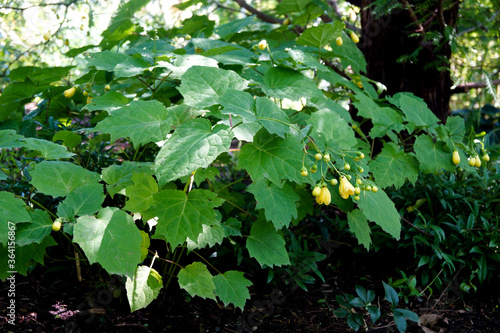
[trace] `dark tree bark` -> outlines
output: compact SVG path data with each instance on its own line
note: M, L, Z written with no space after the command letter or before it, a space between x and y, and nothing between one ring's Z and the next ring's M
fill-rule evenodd
M453 3L446 1L443 9L443 0L432 1L430 6L424 9L419 7L422 3L430 1L411 1L411 8L406 0L401 1L406 8L395 10L389 14L376 18L374 14L373 0L362 0L360 5L362 27L360 47L367 60L367 76L386 85L388 95L403 91L411 92L425 100L429 107L440 119L444 120L449 113L449 104L452 85L449 62L451 55L451 49L445 37L445 30L446 26L455 27L459 5L459 0ZM424 38L429 31L439 33L441 37L437 45ZM399 57L412 54L420 50L413 60L398 62Z

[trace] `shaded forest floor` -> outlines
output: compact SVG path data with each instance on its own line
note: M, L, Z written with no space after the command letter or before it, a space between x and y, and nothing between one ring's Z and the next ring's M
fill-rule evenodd
M8 286L5 282L0 285L0 332L199 332L350 332L345 319L337 318L333 311L339 307L334 297L343 293L355 294L354 286L358 284L375 291L383 313L387 311L387 302L383 300L382 281L386 281L382 270L378 273L373 271L373 261L369 256L361 260L341 260L351 264L334 267L327 258L320 266L326 281L317 281L308 287L308 292L291 285L280 285L267 284L265 276L252 277L251 298L247 303L244 311L197 297L193 298L177 287L176 281L145 309L130 313L125 291L120 285L117 278L109 277L93 266L79 283L74 272L61 270L61 266L37 267L28 277L16 276L16 327L7 324ZM442 333L463 332L500 332L500 296L498 284L493 283L494 288L486 286L481 293L458 297L451 292L419 300L412 298L407 304L401 299L401 306L417 313L425 325L409 322L408 332ZM367 331L372 333L397 332L390 316L385 316ZM365 272L373 272L371 277Z

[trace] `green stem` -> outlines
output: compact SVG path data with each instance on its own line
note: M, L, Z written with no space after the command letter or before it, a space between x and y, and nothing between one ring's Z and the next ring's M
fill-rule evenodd
M15 195L17 196L14 197L24 200L28 201L28 200L43 210L49 213L53 218L57 219L59 217L53 213L48 209L38 202L32 198L29 199L25 197Z
M202 256L200 254L193 250L192 253L196 254L199 257L206 263L214 270L219 274L222 275L222 273L216 268L207 260Z
M173 277L173 274L177 266L183 268L181 265L177 264L177 263L183 254L185 248L183 246L179 252L178 248L175 249L173 255L173 259L170 263L170 266L167 272L168 276L168 279L165 286L166 289L169 285ZM177 252L179 254L176 256Z
M135 162L139 151L140 149L140 144L139 147L137 147L134 153L133 160Z
M226 188L238 183L244 180L246 178L243 178L245 177L241 178L226 185L218 190L218 192L222 191L222 190L226 189Z

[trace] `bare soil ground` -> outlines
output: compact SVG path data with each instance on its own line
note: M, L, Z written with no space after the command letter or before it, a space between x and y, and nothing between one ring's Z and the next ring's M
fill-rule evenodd
M7 323L8 283L0 283L0 332L187 332L351 332L344 318L337 318L333 311L339 307L334 296L344 293L354 294L354 285L359 284L375 291L380 300L383 312L387 310L387 302L383 301L382 274L369 276L362 272L373 272L368 261L354 262L350 265L334 268L326 259L321 268L325 279L308 286L308 293L295 286L266 284L266 276L251 277L255 283L251 288L251 299L247 303L244 311L196 297L192 298L173 284L145 309L130 313L125 291L116 277L110 277L94 266L85 272L84 281L78 282L75 272L67 270L67 266L51 264L47 267L39 266L27 277L16 276L16 326ZM401 306L417 313L423 323L410 323L407 332L444 333L467 332L500 332L500 316L498 284L492 283L479 293L460 297L451 293L438 294L426 299L412 299L406 304L402 301ZM374 325L366 328L371 333L397 332L391 316L385 316Z

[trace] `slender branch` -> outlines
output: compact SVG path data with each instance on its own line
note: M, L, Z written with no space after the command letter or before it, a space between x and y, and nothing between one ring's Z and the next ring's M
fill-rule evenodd
M245 9L252 14L257 16L260 19L265 22L271 23L282 24L283 20L274 17L266 14L258 10L251 6L243 0L235 0L236 3L241 7Z
M433 237L433 235L428 233L421 229L417 227L405 218L403 216L402 219L404 221L408 224L414 228L418 231L425 235L432 237Z
M226 10L233 12L235 12L239 13L241 12L236 9L225 6L216 1L211 2L218 8Z
M467 83L459 85L455 88L451 90L451 94L464 93L468 92L471 89L479 88L483 88L487 86L487 82L470 82L472 83ZM500 85L500 79L495 79L497 80L492 80L491 83L493 85Z
M438 20L442 30L444 31L446 25L444 17L443 0L439 0L438 3Z
M334 65L332 62L325 59L324 58L325 64L325 65L332 69L333 70L338 74L342 76L344 78L350 81L351 79L348 75Z
M403 6L404 4L405 9L409 11L410 17L413 22L419 28L415 31L420 33L423 35L425 34L425 30L421 23L419 21L416 15L411 6L408 2L407 0L402 0Z
M139 75L136 75L135 78L136 78L146 86L147 86L147 88L153 92L154 90L149 84L139 77Z
M65 5L63 6L68 6L71 4L76 2L78 0L73 0L68 3L67 2L49 3L45 3L35 4L25 7L5 6L0 6L0 9L8 9L12 10L21 11L21 12L31 8L38 7L58 6Z
M488 31L488 29L485 25L478 21L476 22L478 26L471 27L462 31L458 33L457 32L457 37L459 37L463 35L473 31L479 28L485 30L483 31ZM493 21L500 13L500 10L498 10L489 18L486 20L489 22Z

